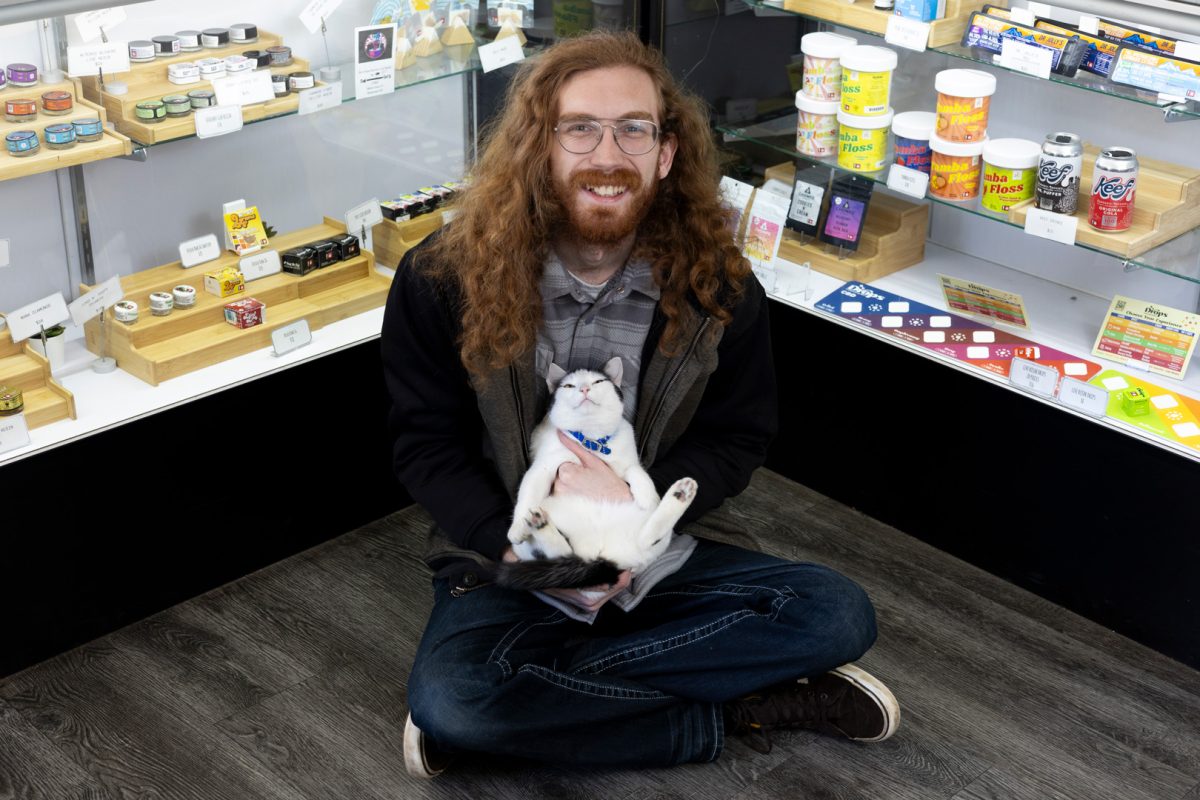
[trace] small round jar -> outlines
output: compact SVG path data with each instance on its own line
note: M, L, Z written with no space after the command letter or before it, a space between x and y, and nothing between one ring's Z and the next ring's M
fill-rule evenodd
M176 308L190 308L194 306L196 302L196 291L191 285L178 285L173 288L173 303Z
M99 118L85 118L75 120L72 122L76 135L76 141L81 142L86 142L97 141L101 139L103 134L103 124Z
M24 406L22 389L6 386L0 386L0 417L4 417L13 416L22 412Z
M132 324L138 320L138 306L136 302L127 300L122 300L114 304L113 308L115 320L127 324Z
M5 100L5 119L9 122L26 122L35 120L37 116L37 104L32 98L13 98Z
M179 54L182 49L179 37L171 35L152 36L152 41L154 48L156 57L171 57Z
M168 117L181 117L189 115L192 110L190 98L185 95L169 95L162 98L163 103Z
M249 44L258 41L258 31L256 25L251 23L238 23L230 26L229 33L230 37L230 41L236 44Z
M935 135L929 140L932 153L929 191L932 196L951 201L964 201L978 198L980 191L981 159L986 140L970 142L949 142Z
M174 33L180 39L181 52L195 52L201 49L200 39L201 33L195 30L181 30Z
M141 63L149 62L154 60L156 51L154 42L147 40L133 40L128 43L128 49L130 61Z
M43 93L41 96L41 109L43 113L53 116L60 116L72 113L74 105L72 93L56 90Z
M40 142L35 131L22 130L10 132L6 136L6 147L10 155L16 157L26 157L34 154L40 150Z
M803 35L801 39L801 48L803 59L802 93L816 100L840 102L842 74L839 58L846 50L858 44L854 38L826 32L814 32Z
M28 63L14 63L7 66L7 80L10 85L25 87L36 85L38 82L38 72L36 66Z
M249 50L241 54L254 63L255 68L265 68L270 66L270 55L264 50Z
M230 38L230 31L226 28L210 28L202 30L200 41L202 47L212 49L220 48L229 44Z
M860 172L878 172L887 166L886 154L889 129L894 113L890 107L882 116L862 116L849 114L839 109L837 116L839 127L838 165L844 169Z
M288 66L293 63L291 47L284 45L275 45L267 48L267 52L270 58L270 67L276 67Z
M179 62L168 65L168 80L172 83L178 85L185 85L195 83L200 81L200 69L195 63L189 62Z
M135 114L138 121L148 123L157 123L162 121L166 116L166 110L165 105L162 101L156 100L150 100L137 103L135 109Z
M71 123L61 123L45 127L43 133L47 149L63 150L73 148L77 139L75 128Z
M150 310L153 316L166 316L170 314L174 306L174 299L173 294L164 292L154 292L149 295Z
M224 67L227 73L233 74L253 70L256 64L243 55L231 55L224 59Z
M898 57L895 51L882 47L866 45L857 45L846 50L841 54L840 65L842 72L841 97L841 111L856 116L880 116L888 114L892 74L898 64Z
M315 87L315 78L312 72L302 71L297 72L293 72L288 75L288 84L291 91L299 91Z
M840 103L836 100L819 100L801 91L795 95L795 104L798 110L796 148L799 153L820 158L835 155L838 150L839 127L837 117Z
M199 109L217 105L215 94L212 90L197 89L193 90L188 93L188 98L193 109Z
M283 74L272 74L272 85L276 98L282 97L290 93L290 88L288 76Z
M996 92L997 83L995 76L982 70L964 69L947 69L937 73L935 77L935 89L937 93L936 110L937 117L935 134L945 142L968 142L981 141L986 138L991 96Z
M209 81L225 77L225 68L223 60L214 58L205 58L196 62L201 79Z
M936 123L936 116L933 112L909 111L896 114L892 123L892 130L894 142L894 163L929 175L932 156L929 140L933 134Z
M1034 196L1037 179L1037 171L1042 150L1041 143L1015 138L987 139L982 150L983 166L983 179L981 205L991 211L1006 212L1013 206Z
M128 84L121 81L109 81L102 85L105 93L116 96L122 96L128 94Z

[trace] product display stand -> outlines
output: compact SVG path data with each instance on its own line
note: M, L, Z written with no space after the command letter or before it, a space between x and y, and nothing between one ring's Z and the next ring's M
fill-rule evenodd
M1078 220L1076 241L1087 246L1106 250L1126 259L1131 259L1200 226L1200 170L1153 159L1138 157L1139 164L1132 227L1127 231L1107 233L1095 230L1088 224L1091 185L1095 162L1101 148L1085 144L1078 208L1075 216ZM1028 209L1034 206L1034 199L1009 209L1009 219L1016 224L1024 225Z
M405 35L400 35L397 39L395 49L395 69L401 70L411 66L416 63L417 57L413 49L412 43Z
M76 419L75 401L72 394L52 378L49 362L26 342L13 344L10 331L6 328L0 331L0 384L20 389L23 393L27 426L32 429L63 419Z
M417 57L427 57L442 51L443 47L435 27L426 25L422 29L417 36L413 51Z
M376 256L383 267L395 268L408 250L415 246L427 236L443 225L443 212L435 211L412 219L398 222L386 219L374 227L373 238Z
M44 128L50 125L97 117L103 122L108 118L104 109L86 100L76 82L65 81L56 83L40 83L31 87L8 87L0 91L0 104L9 99L27 98L38 102L37 119L23 122L8 122L0 118L0 139L13 131L30 130L37 132L41 144L35 154L14 158L7 153L0 155L0 180L12 179L128 154L132 151L132 144L128 138L105 126L100 140L92 142L76 142L73 147L63 150L50 149L45 143ZM74 98L74 107L70 113L58 116L45 114L41 109L40 97L43 93L56 90L70 92Z
M116 321L112 309L105 310L111 352L120 368L152 385L271 345L272 330L305 319L312 330L384 304L391 282L374 270L375 258L368 250L359 255L310 272L302 277L283 272L246 283L246 291L223 299L204 290L204 274L239 265L239 257L228 251L216 260L185 270L178 261L121 277L125 298L137 302L141 311L138 321L130 325ZM282 251L345 233L345 225L326 217L323 224L275 237L270 242L270 249ZM172 292L172 288L183 283L196 289L196 306L172 311L168 316L155 317L149 313L149 295L153 292ZM224 321L224 304L247 298L254 298L265 304L265 323L242 330ZM88 349L98 353L100 324L97 318L84 325Z
M843 0L784 0L783 6L786 11L815 16L827 21L883 35L886 31L889 18L893 16L892 11L877 10L869 0L848 3ZM935 47L957 43L961 38L971 14L982 9L984 3L980 0L947 0L945 17L931 22L928 46Z
M195 134L194 112L182 117L168 117L158 122L147 123L136 118L136 105L140 102L160 99L169 95L185 95L196 89L212 90L212 83L203 80L189 84L176 84L167 79L167 71L170 64L199 60L203 58L222 58L252 50L262 50L282 43L281 36L260 31L258 40L252 44L239 44L181 54L144 63L132 63L130 72L104 76L107 82L115 78L128 85L127 94L115 95L102 90L97 77L81 78L85 97L103 105L119 131L140 143L155 144ZM250 122L297 111L299 107L298 93L291 92L270 101L242 107L243 121ZM293 56L293 64L271 68L270 73L279 74L311 70L307 60Z

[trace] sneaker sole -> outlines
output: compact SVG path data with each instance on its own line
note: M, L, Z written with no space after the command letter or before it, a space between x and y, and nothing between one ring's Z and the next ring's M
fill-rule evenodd
M423 743L423 733L414 723L410 712L407 717L404 731L403 746L406 771L411 776L423 779L431 779L441 774L442 770L435 770L430 767L425 758Z
M869 696L877 705L884 719L884 727L881 733L872 737L850 737L853 741L878 742L885 740L895 733L899 726L901 714L899 704L892 692L880 681L868 672L851 664L845 664L830 671L841 676Z

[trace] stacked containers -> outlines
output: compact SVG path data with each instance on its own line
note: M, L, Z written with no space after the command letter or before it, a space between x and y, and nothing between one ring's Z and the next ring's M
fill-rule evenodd
M816 32L802 36L801 49L805 59L801 91L795 96L798 113L796 148L802 154L819 157L831 156L836 152L838 138L837 115L841 94L842 73L840 63L841 54L857 44L853 38L825 32Z
M933 112L909 111L896 114L892 123L892 131L895 143L895 151L894 163L929 175L932 155L929 143L936 126L936 116Z
M984 173L982 205L986 209L999 212L1007 212L1009 208L1034 196L1037 170L1041 153L1041 146L1034 141L1012 138L986 140L983 150Z
M861 172L875 172L886 167L887 132L893 117L890 101L891 76L898 63L897 53L886 48L871 46L854 46L844 52L841 57L842 79L842 94L838 119L840 127L838 165L843 168Z
M995 93L996 79L991 74L978 70L950 69L939 72L934 80L937 93L936 131L929 141L932 152L930 191L934 196L950 200L970 200L979 196L981 163L990 107L990 97Z

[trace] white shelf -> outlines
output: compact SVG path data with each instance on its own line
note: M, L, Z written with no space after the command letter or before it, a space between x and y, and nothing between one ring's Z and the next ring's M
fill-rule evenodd
M924 262L872 282L876 287L935 308L946 309L937 274L970 280L1020 294L1025 301L1031 325L1028 331L1010 326L996 325L1030 340L1135 376L1140 374L1137 369L1096 356L1091 351L1096 336L1105 319L1112 298L1094 296L993 263L959 253L928 242ZM1012 386L1007 378L979 368L817 309L814 305L846 282L813 270L807 282L809 290L806 298L803 270L790 262L777 260L777 286L771 298L973 376L988 381L1069 414L1091 421L1198 462L1200 452L1112 418L1095 419L1051 400L1042 399ZM1200 368L1192 366L1182 382L1156 375L1146 377L1151 382L1192 398L1200 398Z

